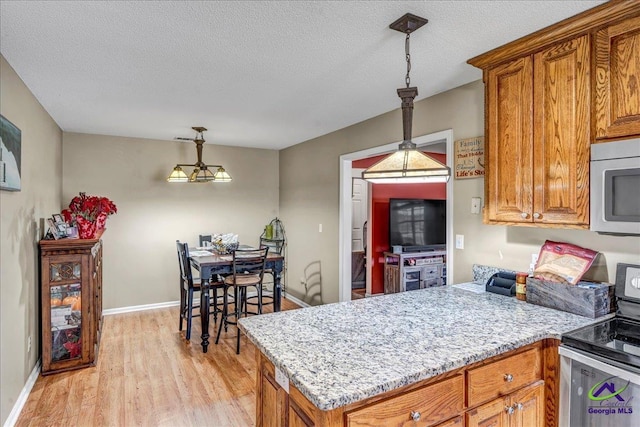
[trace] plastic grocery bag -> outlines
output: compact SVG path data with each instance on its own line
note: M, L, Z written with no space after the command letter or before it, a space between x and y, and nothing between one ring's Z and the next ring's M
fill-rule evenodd
M571 284L574 285L578 283L584 274L591 266L598 253L598 252L567 243L559 242L555 242L547 240L541 248L537 263L534 272L534 276L539 279Z

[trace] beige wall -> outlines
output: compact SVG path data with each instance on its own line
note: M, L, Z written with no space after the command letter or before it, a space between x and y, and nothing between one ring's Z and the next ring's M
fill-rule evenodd
M0 113L21 130L21 192L0 191L0 423L4 424L39 356L39 329L38 319L39 307L38 246L41 219L60 211L62 163L61 153L62 141L62 132L20 79L4 58L0 55ZM33 338L31 352L27 351L27 337Z
M295 296L316 305L321 299L310 297L318 288L308 289L300 283L306 268L314 267L316 261L320 261L322 282L321 287L322 302L334 302L339 300L338 254L339 208L339 156L345 154L390 143L401 139L401 121L399 109L366 121L280 151L280 215L285 224L289 241L287 290ZM470 214L471 197L484 197L483 179L453 180L454 202L454 234L463 234L465 238L465 250L454 250L453 283L471 280L471 264L478 263L519 270L527 270L531 254L537 252L546 239L568 242L603 252L604 257L595 278L614 280L616 262L640 262L640 237L622 237L602 236L589 231L561 230L483 225L481 215ZM414 137L452 128L455 140L484 135L483 82L477 81L417 102L415 106L413 132ZM323 223L323 233L318 233L318 223Z
M176 239L195 245L198 241L198 234L208 232L233 232L239 234L240 243L257 244L264 227L278 212L278 151L230 147L204 144L203 161L223 165L234 179L231 183L166 183L166 177L176 163L193 163L196 159L195 143L69 133L65 132L63 138L63 201L65 205L80 192L108 197L116 203L119 212L109 217L104 235L103 306L108 309L179 300L177 255L175 245Z

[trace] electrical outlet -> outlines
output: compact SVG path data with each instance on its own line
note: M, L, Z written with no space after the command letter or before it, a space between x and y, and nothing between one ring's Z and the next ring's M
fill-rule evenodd
M318 232L321 233L323 232L323 226L320 222L318 229Z
M458 249L464 249L464 235L457 234L456 236L455 243L455 248Z
M27 347L27 353L30 353L31 352L31 348L32 340L31 336L28 336Z

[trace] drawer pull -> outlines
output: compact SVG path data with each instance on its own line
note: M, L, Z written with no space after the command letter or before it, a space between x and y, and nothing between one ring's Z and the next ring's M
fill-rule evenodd
M542 216L540 214L536 212L536 213L533 214L534 219L538 219Z
M421 413L417 411L411 411L410 415L412 420L416 422L420 420L421 418Z
M512 374L505 374L504 376L504 380L507 382L512 382L514 378Z
M505 406L505 408L504 409L507 414L510 415L514 414L515 410L513 406Z
M524 212L522 212L521 215L522 218L525 219L527 218L528 214Z

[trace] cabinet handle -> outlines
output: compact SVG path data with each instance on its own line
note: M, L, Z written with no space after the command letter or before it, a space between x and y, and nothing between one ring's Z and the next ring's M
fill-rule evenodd
M521 215L522 218L525 219L527 218L528 214L524 212L522 212Z
M514 407L519 410L523 412L524 406L522 403L518 402L514 404Z
M510 415L514 414L515 410L513 406L505 406L505 408L504 409L507 414Z
M412 420L416 422L420 420L421 418L421 413L417 411L411 411L410 415Z
M535 219L539 219L541 216L540 214L536 212L536 213L533 214L533 218Z
M505 374L504 376L504 380L507 382L512 382L514 378L512 374Z

